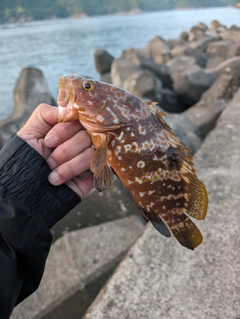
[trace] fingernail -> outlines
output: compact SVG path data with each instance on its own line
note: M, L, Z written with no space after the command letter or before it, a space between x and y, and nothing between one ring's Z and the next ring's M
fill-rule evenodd
M50 173L48 177L49 182L54 185L58 185L60 181L60 178L58 174L54 171Z
M55 136L57 135L51 134L47 135L46 134L45 140L45 144L49 147L55 147L57 145L58 141L57 137Z
M52 170L56 168L57 167L57 163L51 158L49 157L47 160L47 162L48 164L51 169Z

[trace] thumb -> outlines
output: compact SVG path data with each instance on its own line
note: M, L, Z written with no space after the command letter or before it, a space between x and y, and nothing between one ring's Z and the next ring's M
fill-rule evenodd
M40 104L34 111L26 123L23 127L18 133L18 135L24 139L39 138L43 138L48 132L57 122L58 111L57 107L52 106L45 104Z

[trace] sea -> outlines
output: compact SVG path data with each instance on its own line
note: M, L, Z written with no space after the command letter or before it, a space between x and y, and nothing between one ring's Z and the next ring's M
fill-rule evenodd
M99 79L99 75L95 68L94 59L94 52L99 48L103 48L116 58L120 57L123 50L132 48L141 49L153 38L158 35L166 39L173 39L178 37L181 32L190 30L192 26L200 22L210 25L211 21L216 20L228 27L234 24L240 27L240 9L229 7L220 8L195 9L183 10L151 12L147 13L112 15L81 18L71 18L0 25L0 121L10 116L14 109L13 90L22 69L29 66L41 69L43 72L53 97L57 98L57 83L60 76L66 74L77 74Z

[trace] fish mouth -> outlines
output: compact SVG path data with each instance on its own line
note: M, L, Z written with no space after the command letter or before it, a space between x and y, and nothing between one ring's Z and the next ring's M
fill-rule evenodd
M73 108L71 104L70 103L65 107L59 105L58 108L58 117L57 121L58 123L72 121L70 120L75 120L79 119L79 115L77 110Z
M76 99L75 91L71 84L72 78L67 78L63 76L59 78L59 81L58 86L59 92L57 101L58 107L58 123L62 122L66 122L72 120L78 119L79 117L78 111L74 108L74 104Z

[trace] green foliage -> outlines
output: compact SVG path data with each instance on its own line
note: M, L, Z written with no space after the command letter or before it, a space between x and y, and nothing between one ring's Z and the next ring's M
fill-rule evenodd
M167 10L188 7L208 7L219 6L234 5L236 2L240 3L240 0L163 0L123 0L119 1L107 0L34 0L0 0L0 23L2 22L15 21L29 19L43 19L53 17L57 17L61 18L71 16L82 14L90 15L96 15L113 14L119 12L126 12L138 8L144 11Z

